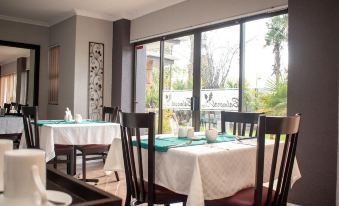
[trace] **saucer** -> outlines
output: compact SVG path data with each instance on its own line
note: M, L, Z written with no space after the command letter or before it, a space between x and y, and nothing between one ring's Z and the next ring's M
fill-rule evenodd
M51 201L52 203L54 202L58 202L63 203L62 206L67 206L71 204L72 202L72 197L68 194L63 192L52 190L47 190L47 199ZM62 204L57 204L60 205Z
M190 139L194 141L203 140L207 138L204 136L194 136L192 137L187 138Z

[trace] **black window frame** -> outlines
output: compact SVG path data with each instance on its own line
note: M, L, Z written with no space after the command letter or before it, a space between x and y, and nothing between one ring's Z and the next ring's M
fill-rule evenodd
M268 18L285 14L288 14L288 8L284 8L284 9L272 11L267 11L267 12L240 18L215 24L192 29L148 39L139 41L133 43L133 47L135 48L140 45L148 44L149 43L160 42L160 56L159 95L159 106L158 133L162 133L162 119L163 115L162 106L163 84L163 76L164 66L163 62L164 54L164 41L190 35L194 35L193 58L193 97L200 99L200 90L201 82L200 84L201 72L200 66L201 60L201 36L202 32L204 32L227 27L236 25L240 25L240 29L239 36L240 34L239 45L239 98L238 109L240 113L243 108L243 87L245 76L244 59L245 48L244 39L245 35L244 28L245 23L261 19ZM200 128L200 109L192 111L192 116L193 120L192 125L197 132ZM136 95L135 87L136 83L136 75L134 75L133 80L133 111L135 111ZM134 60L134 74L136 74L137 65L135 57Z

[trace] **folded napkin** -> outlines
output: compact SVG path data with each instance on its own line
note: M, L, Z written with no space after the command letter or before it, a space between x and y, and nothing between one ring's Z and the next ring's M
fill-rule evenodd
M207 144L211 144L213 143L208 143L206 138L205 135L199 135L196 139L198 140L193 140L188 138L168 137L163 137L155 138L155 150L159 152L166 152L171 148L179 147L183 147L199 145ZM233 135L221 134L219 134L215 143L234 141L235 139ZM141 142L141 148L148 149L148 139L142 139ZM133 142L133 146L137 146L137 142L135 139Z
M108 122L99 120L94 120L87 119L83 120L81 121L83 122L77 123L74 121L57 120L39 120L37 123L38 126L41 126L55 124L88 124L95 123L93 124L98 123L110 123L112 122Z

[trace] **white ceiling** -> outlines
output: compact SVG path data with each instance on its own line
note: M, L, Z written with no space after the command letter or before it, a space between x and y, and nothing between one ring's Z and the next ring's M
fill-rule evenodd
M18 21L46 26L49 26L59 22L75 14L113 21L122 18L133 19L164 8L185 1L183 0L0 0L0 18L5 19Z
M17 58L22 57L26 57L30 56L30 51L29 49L25 49L19 48L14 47L0 46L0 65L6 64L16 60Z

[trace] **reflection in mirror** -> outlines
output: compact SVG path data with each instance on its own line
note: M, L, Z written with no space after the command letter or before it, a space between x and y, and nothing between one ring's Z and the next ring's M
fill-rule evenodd
M0 105L3 109L5 104L11 104L16 107L20 104L21 105L33 105L34 93L34 86L35 50L14 47L4 46L0 46Z

